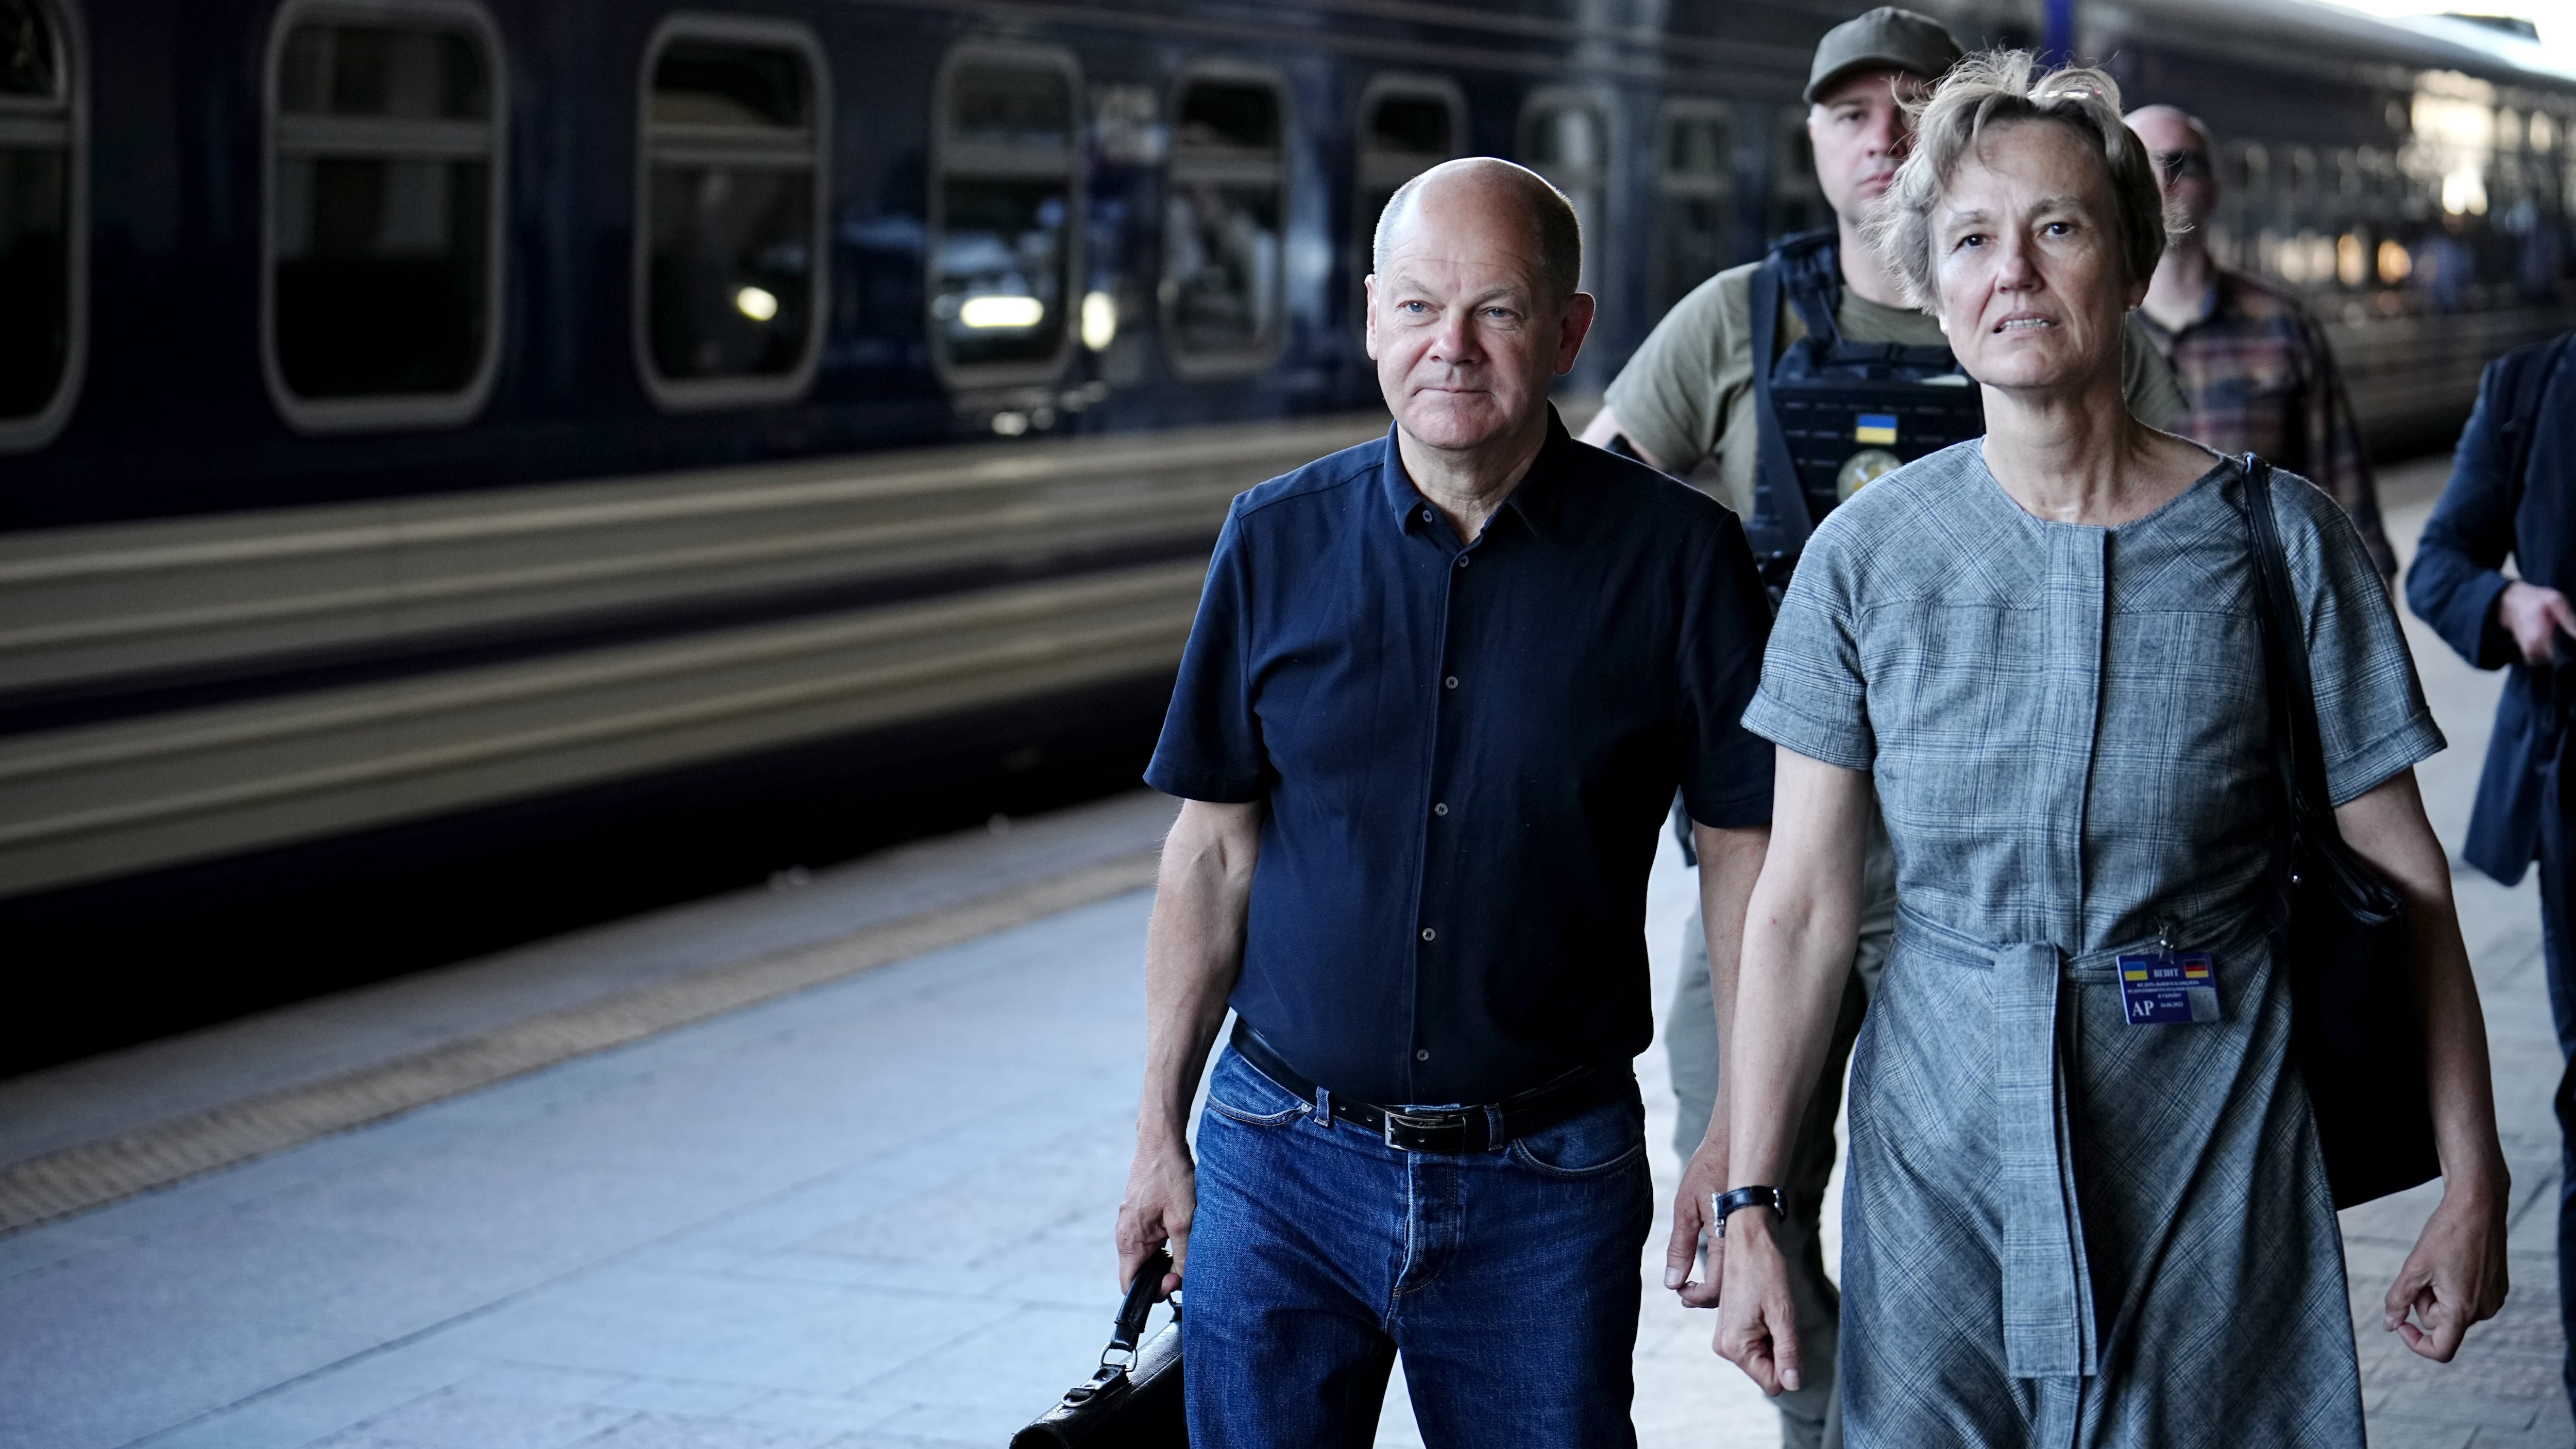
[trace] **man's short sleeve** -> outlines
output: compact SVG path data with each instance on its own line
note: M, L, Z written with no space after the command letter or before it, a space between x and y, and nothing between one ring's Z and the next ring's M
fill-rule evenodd
M2322 751L2332 804L2341 807L2447 745L2430 712L2390 597L2352 521L2332 499L2301 477L2275 471L2272 486L2277 519L2294 582L2303 606Z
M1745 268L1710 278L1688 294L1661 319L1605 391L1605 402L1632 443L1668 469L1686 473L1713 450L1725 427L1724 377L1733 354L1746 350L1741 321L1746 302Z
M1844 768L1868 772L1875 762L1875 740L1869 721L1847 570L1838 545L1844 533L1829 527L1813 535L1787 590L1769 638L1759 692L1742 719L1746 729L1809 758Z
M1250 697L1250 590L1240 499L1219 536L1159 742L1145 773L1146 783L1167 795L1216 803L1248 803L1265 797L1269 787L1268 762Z
M1747 731L1740 722L1759 685L1771 609L1739 520L1727 512L1696 565L1697 577L1688 581L1680 624L1677 667L1686 734L1681 784L1686 811L1697 823L1722 830L1770 823L1774 754L1767 741Z

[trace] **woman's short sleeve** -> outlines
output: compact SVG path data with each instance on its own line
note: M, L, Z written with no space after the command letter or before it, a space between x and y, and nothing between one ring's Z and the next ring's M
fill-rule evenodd
M2303 605L2322 750L2332 803L2339 808L2447 746L2433 719L2389 594L2351 519L2328 495L2297 475L2274 472L2273 503L2295 588Z
M1853 620L1851 578L1836 530L1827 528L1812 536L1772 626L1757 694L1741 721L1747 730L1802 755L1842 768L1869 771L1876 755Z

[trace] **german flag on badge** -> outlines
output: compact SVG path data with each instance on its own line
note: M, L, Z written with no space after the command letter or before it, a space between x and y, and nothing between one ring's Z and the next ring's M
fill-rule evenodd
M1858 416L1854 437L1857 443L1870 445L1893 445L1898 441L1897 416L1890 414L1863 414Z

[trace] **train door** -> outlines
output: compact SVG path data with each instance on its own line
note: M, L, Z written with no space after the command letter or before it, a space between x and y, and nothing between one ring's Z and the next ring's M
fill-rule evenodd
M1660 319L1677 302L1728 263L1734 201L1733 144L1730 112L1724 102L1709 98L1677 97L1664 102L1657 126L1657 220L1648 303L1652 319Z
M1349 249L1350 300L1353 337L1364 335L1365 278L1374 271L1375 233L1383 211L1397 189L1427 169L1463 154L1467 129L1467 107L1457 85L1443 76L1382 74L1372 78L1362 91L1356 125L1355 191Z
M1606 239L1601 229L1607 217L1613 146L1610 113L1598 98L1586 93L1547 88L1534 92L1524 106L1519 133L1520 160L1562 191L1574 209L1586 244L1580 289L1599 294L1608 273Z
M1771 184L1766 213L1767 234L1765 246L1791 234L1836 225L1817 178L1811 138L1807 129L1807 107L1785 107L1779 112L1770 169Z

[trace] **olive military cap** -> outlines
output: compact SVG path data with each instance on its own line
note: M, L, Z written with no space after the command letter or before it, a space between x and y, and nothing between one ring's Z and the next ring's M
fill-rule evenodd
M1851 72L1870 69L1896 69L1936 80L1961 58L1961 48L1944 26L1925 15L1893 6L1881 6L1833 28L1820 40L1802 98L1812 105Z

